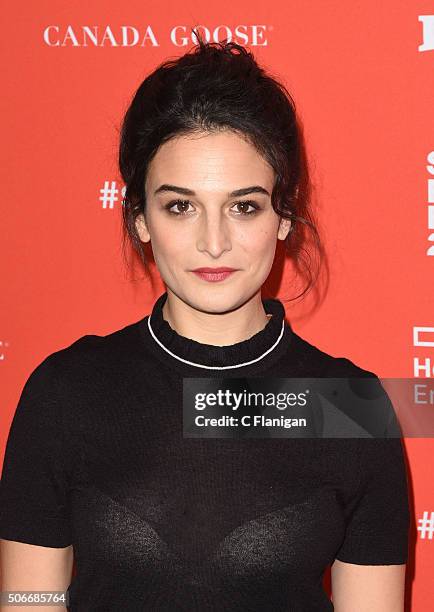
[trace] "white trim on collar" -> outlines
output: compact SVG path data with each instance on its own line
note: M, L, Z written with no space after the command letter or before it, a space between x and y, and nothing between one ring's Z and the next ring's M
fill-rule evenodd
M263 358L273 350L277 346L284 334L284 329L285 319L282 320L282 327L279 336L273 345L260 356L252 360L242 363L233 365L223 366L210 366L196 363L182 358L175 354L162 344L162 343L156 336L151 326L150 321L151 317L149 314L148 319L148 328L151 334L151 335L160 347L173 357L184 363L198 367L208 369L224 370L226 369L237 368L249 365L255 363Z

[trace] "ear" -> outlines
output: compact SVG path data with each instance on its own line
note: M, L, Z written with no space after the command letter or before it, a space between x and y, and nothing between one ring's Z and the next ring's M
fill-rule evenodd
M136 229L139 236L142 242L149 242L150 240L150 234L147 227L144 215L145 214L141 213L136 217L135 223Z
M286 238L290 230L292 224L291 220L282 218L280 220L278 232L278 239L283 240Z

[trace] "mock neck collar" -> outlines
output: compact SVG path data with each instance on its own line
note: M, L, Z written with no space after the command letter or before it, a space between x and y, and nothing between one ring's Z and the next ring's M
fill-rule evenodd
M285 320L285 312L283 304L276 298L262 299L265 312L272 315L266 324L264 328L246 340L225 346L218 346L201 343L177 333L163 317L163 307L168 297L166 291L155 301L151 314L143 319L141 327L142 334L146 336L147 343L152 346L158 357L171 366L189 373L196 371L205 376L212 376L217 373L244 376L250 372L259 371L267 367L277 359L287 347L292 331L289 325Z

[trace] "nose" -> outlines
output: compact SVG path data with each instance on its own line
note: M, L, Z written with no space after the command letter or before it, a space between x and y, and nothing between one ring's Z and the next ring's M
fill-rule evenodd
M226 220L217 212L214 214L205 214L198 226L198 233L196 242L198 251L208 253L212 258L217 258L226 251L231 250L231 242L230 229Z

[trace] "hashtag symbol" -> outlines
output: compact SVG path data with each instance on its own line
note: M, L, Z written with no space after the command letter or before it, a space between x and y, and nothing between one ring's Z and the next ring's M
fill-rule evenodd
M424 511L423 518L418 520L419 525L417 528L421 535L421 539L425 539L426 536L428 536L428 539L433 539L434 529L434 512L431 512L430 517L428 511Z
M118 201L117 195L119 191L116 187L116 181L104 181L104 187L100 191L101 195L99 199L103 204L102 208L114 208L114 202Z

